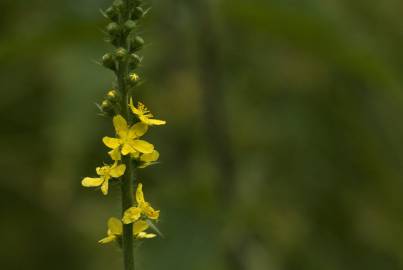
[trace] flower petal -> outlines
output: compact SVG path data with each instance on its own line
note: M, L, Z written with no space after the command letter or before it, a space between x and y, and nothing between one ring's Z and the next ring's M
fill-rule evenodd
M159 156L159 152L156 150L154 150L154 151L148 154L143 154L140 158L141 161L146 162L153 162L157 160L158 160Z
M83 179L81 183L83 185L81 186L88 187L97 187L101 185L104 181L102 178L93 178L87 177Z
M136 235L140 233L141 232L145 231L149 226L146 221L140 220L138 221L136 221L133 225L133 235Z
M116 148L108 152L108 153L110 156L112 160L117 161L121 160L121 156L120 149L118 148Z
M144 194L142 190L142 185L140 182L137 187L136 194L135 193L136 200L139 205L145 203L144 196Z
M121 134L125 134L127 132L128 128L127 121L120 115L116 115L113 119L113 124L115 128L116 133L120 136Z
M149 239L154 238L158 235L152 233L140 232L137 236L137 238L142 239Z
M124 224L128 224L132 223L140 218L142 212L140 208L136 207L132 207L128 209L124 212L124 214L122 220Z
M142 114L141 113L141 111L136 108L133 104L133 101L131 97L130 100L129 106L133 113L133 114L138 115Z
M108 137L107 136L103 138L103 143L108 147L112 149L118 148L120 145L120 139Z
M121 153L124 155L126 155L130 153L136 152L136 151L132 146L131 144L125 143L122 148Z
M134 139L142 136L147 132L148 128L149 127L145 124L141 122L138 122L131 127L129 131L128 136L130 139Z
M153 219L155 220L159 218L159 214L160 212L159 210L155 210L148 204L149 205L145 205L144 209L143 207L142 209L144 213L148 218Z
M144 154L151 153L152 153L154 149L154 146L146 141L142 140L134 140L130 142L130 145L137 151L141 153L146 153Z
M140 153L136 151L134 152L133 152L130 154L131 158L135 159L139 158L140 154Z
M109 243L115 240L116 238L116 236L114 235L110 235L98 241L98 243L105 244Z
M109 177L106 179L105 180L101 186L101 190L104 195L107 195L108 193L109 181Z
M156 125L165 125L166 123L166 121L157 119L153 119L144 117L140 117L140 120L146 124L151 126ZM145 118L147 119L144 119Z
M111 234L117 235L121 235L122 233L122 222L118 219L114 217L110 217L107 223L108 225L108 229L110 230Z
M117 178L123 175L125 171L126 167L126 165L125 164L121 164L117 166L113 166L110 171L111 172L109 172L112 177Z

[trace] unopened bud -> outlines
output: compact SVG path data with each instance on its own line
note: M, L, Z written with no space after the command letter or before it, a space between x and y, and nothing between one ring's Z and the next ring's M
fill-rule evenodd
M144 43L144 39L142 37L138 36L134 37L131 41L131 48L135 51L139 50L143 47Z
M105 13L108 18L113 21L116 21L118 18L118 14L116 10L117 9L112 8L114 7L109 7L109 8L105 10Z
M115 90L110 90L106 95L106 99L112 103L116 103L118 100L118 96L119 98L118 92Z
M144 14L144 10L140 7L136 7L133 11L133 19L135 19L136 20L141 18L141 16L142 18Z
M114 35L118 34L120 30L120 27L117 23L113 22L112 22L107 25L106 30L110 35Z
M117 60L119 60L120 61L125 59L127 55L127 50L121 47L122 48L118 48L115 53Z
M104 113L110 116L112 116L114 113L114 108L112 104L108 100L104 100L101 105L101 108Z
M134 29L135 29L136 26L136 22L132 20L129 20L125 22L124 26L126 31L130 32L131 31Z
M116 70L116 66L114 58L112 54L108 53L106 54L102 57L102 62L103 66L112 70Z
M124 8L124 2L121 0L116 0L113 2L113 6L118 9L120 10Z
M134 53L130 55L129 61L129 65L130 69L134 69L138 67L138 66L141 62L141 58L136 54L135 55Z

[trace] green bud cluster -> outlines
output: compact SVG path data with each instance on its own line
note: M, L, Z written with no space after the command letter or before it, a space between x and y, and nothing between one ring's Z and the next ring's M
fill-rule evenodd
M115 72L116 75L125 68L127 76L124 79L129 87L133 87L139 84L139 78L137 75L133 77L132 74L136 74L134 71L139 67L142 61L142 57L138 55L138 51L142 49L144 45L144 40L137 32L138 22L144 17L147 12L144 8L141 0L115 0L112 5L105 10L101 12L108 21L108 22L105 28L106 37L106 41L114 46L114 50L103 55L101 62L104 67ZM112 115L120 113L120 106L118 106L120 100L115 101L115 102L106 96L101 105L102 112L106 115ZM132 79L136 77L136 81Z
M120 95L118 91L111 89L113 90L108 91L105 96L100 106L101 109L103 114L111 117L119 113L121 109L121 104L120 106L121 99Z

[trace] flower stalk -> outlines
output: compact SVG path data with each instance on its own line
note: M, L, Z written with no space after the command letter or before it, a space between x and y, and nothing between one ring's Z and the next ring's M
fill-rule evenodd
M105 54L102 58L103 66L113 71L116 76L116 83L113 90L108 91L100 107L102 115L112 118L113 125L115 129L115 137L105 136L102 141L111 150L107 153L113 161L113 165L105 165L97 168L98 178L85 177L82 181L82 185L86 187L100 187L104 195L108 195L109 181L120 181L122 210L120 219L112 217L108 220L108 227L107 236L98 242L102 244L117 242L123 251L124 270L134 270L134 259L133 242L156 237L156 234L145 232L150 227L159 233L158 229L153 222L158 221L159 211L152 208L149 202L144 201L143 186L137 178L138 170L155 164L159 157L159 152L154 149L154 145L139 138L148 131L149 127L157 125L164 125L165 121L152 118L154 117L146 107L139 101L137 108L133 102L133 91L141 78L134 72L138 67L142 59L137 53L142 47L144 43L143 38L137 35L137 23L146 13L143 8L142 0L115 0L112 6L101 13L110 21L106 27L107 41L115 47L115 51ZM136 195L133 194L137 183Z

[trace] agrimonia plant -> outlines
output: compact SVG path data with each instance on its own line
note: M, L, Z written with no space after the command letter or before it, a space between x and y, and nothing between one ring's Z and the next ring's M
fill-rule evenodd
M99 188L104 195L108 195L109 182L113 181L120 184L122 204L122 212L119 218L111 217L107 223L108 228L106 237L98 241L102 244L115 242L122 248L125 270L134 270L133 242L158 236L154 233L146 232L149 228L159 232L154 223L159 217L159 211L154 209L149 202L144 199L143 186L137 178L137 170L155 164L159 157L159 153L152 144L140 138L153 126L164 125L166 121L155 119L149 110L140 101L135 105L134 100L138 100L133 95L134 91L141 81L140 77L135 71L142 62L142 57L138 56L138 51L143 47L144 41L138 34L138 23L147 13L141 0L115 0L111 7L101 12L109 22L106 27L106 41L115 47L114 52L106 53L102 58L102 65L113 71L116 77L113 89L107 92L104 99L99 107L102 115L111 118L116 135L112 137L105 136L102 141L109 150L108 154L111 161L107 164L96 168L97 178L85 177L81 182L84 187Z

